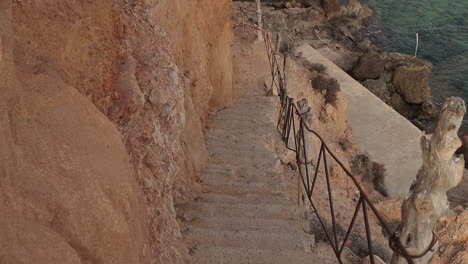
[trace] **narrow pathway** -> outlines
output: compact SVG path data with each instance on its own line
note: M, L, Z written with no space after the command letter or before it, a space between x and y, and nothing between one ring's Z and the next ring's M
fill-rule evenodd
M308 234L309 227L302 211L297 207L295 202L287 199L281 171L282 167L274 150L275 141L278 140L275 123L276 100L272 97L265 97L260 89L246 88L240 90L234 104L211 116L205 138L210 157L208 165L201 178L204 191L195 201L177 206L183 232L183 239L188 246L193 259L192 263L313 263L317 257L311 251L314 243L313 235Z

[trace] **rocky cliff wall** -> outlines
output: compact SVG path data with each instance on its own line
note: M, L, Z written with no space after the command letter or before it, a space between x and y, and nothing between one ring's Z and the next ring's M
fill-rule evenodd
M202 129L209 110L219 108L230 102L232 92L230 0L181 1L112 1L72 1L28 0L16 1L0 0L0 82L2 91L0 129L1 138L0 203L2 214L0 218L0 262L71 263L177 263L183 260L186 250L177 242L180 233L173 207L173 198L186 199L197 189L196 177L206 158Z

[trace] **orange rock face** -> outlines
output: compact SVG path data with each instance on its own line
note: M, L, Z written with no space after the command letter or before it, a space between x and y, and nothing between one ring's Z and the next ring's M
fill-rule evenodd
M32 57L25 57L23 63L18 54L23 54L24 43L13 37L15 30L14 10L8 7L0 10L0 37L2 41L2 60L0 64L0 86L2 91L0 128L0 263L147 263L151 255L148 236L148 219L143 197L134 178L134 172L118 131L112 123L85 97L59 77L59 73L35 61Z
M447 263L460 264L468 262L468 227L466 223L468 223L468 211L464 210L454 215L441 218L436 226L435 231L439 238L440 244L439 249L440 263Z
M230 102L232 91L230 1L141 1L129 3L110 1L73 1L0 1L0 86L2 93L0 108L0 262L17 263L181 263L186 250L177 240L180 235L173 206L174 198L188 198L194 188L194 181L206 158L202 129L209 110L219 108Z

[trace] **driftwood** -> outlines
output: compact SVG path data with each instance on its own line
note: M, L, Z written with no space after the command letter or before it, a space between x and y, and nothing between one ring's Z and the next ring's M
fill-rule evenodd
M298 145L299 150L298 153L298 165L300 172L304 179L306 186L311 184L307 179L307 174L310 174L312 169L311 167L312 161L312 140L313 134L307 130L306 126L311 129L312 127L312 115L306 99L303 99L297 103L298 109L299 114L302 119L300 126L299 137L300 141ZM305 190L303 181L301 177L298 177L298 202L299 206L303 207L307 202L308 198L307 194ZM304 137L300 136L302 132Z
M448 204L446 192L457 185L463 177L464 161L463 157L454 155L456 150L461 146L461 141L457 134L466 110L464 101L457 97L450 97L444 102L433 134L421 136L421 143L423 164L417 176L416 180L411 187L409 195L402 204L402 221L395 234L410 255L414 256L413 260L415 264L425 264L429 262L438 248L433 229L439 218L445 214L448 209ZM408 262L399 252L394 251L390 264L403 264Z

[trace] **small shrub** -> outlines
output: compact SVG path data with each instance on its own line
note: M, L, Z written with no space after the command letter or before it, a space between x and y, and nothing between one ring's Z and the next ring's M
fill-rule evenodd
M352 145L350 141L346 138L342 138L339 140L339 144L342 150L346 152L347 151L350 149L351 149Z
M361 177L365 181L372 184L373 188L385 197L388 197L388 191L385 185L386 169L384 165L373 161L365 154L358 154L353 160L351 166L352 171L355 175Z
M372 181L374 188L385 197L388 197L388 191L385 185L386 169L384 164L373 162L372 171L373 178Z
M326 76L323 74L318 74L318 76L313 79L312 80L312 86L313 88L319 90L322 94L325 90L325 102L332 105L337 106L338 93L341 91L340 86L337 80L333 78Z
M328 242L327 232L333 239L333 228L332 224L327 221L323 219L325 222L325 226L327 229L327 231L324 230L317 217L314 214L310 220L310 227L311 233L313 233L315 237L316 242ZM346 234L346 232L343 228L339 223L336 223L335 227L337 234L338 240L341 241L343 240Z
M353 234L350 236L351 242L350 248L352 252L358 256L358 257L363 258L369 255L368 244L367 239L364 237L360 236L356 234ZM392 253L388 247L387 245L380 243L376 240L373 240L373 254L380 257L383 260L387 263L390 261Z
M326 71L326 66L322 64L316 63L311 63L307 61L304 61L304 67L305 67L310 71L312 72L315 71L319 73L325 73Z
M348 247L357 257L363 258L369 255L367 239L364 237L354 232L350 233L349 241L351 242ZM314 215L310 221L310 230L312 234L314 234L317 243L322 242L329 243L327 235L321 225L317 217ZM376 240L373 240L373 253L381 258L386 261L389 261L391 257L391 252L385 244L383 244ZM347 231L337 222L335 228L336 229L338 240L340 244L342 243ZM333 240L333 228L332 224L327 221L324 223L328 233ZM345 227L347 230L348 226Z

